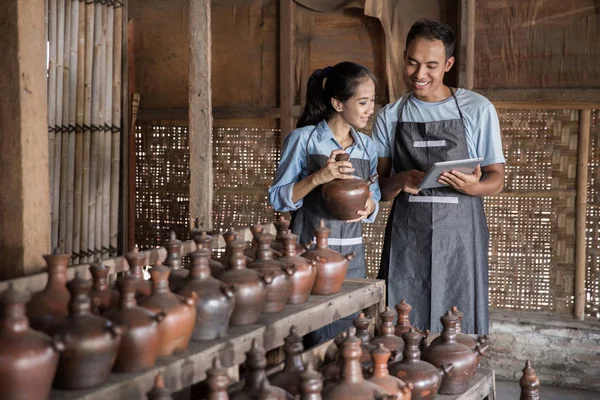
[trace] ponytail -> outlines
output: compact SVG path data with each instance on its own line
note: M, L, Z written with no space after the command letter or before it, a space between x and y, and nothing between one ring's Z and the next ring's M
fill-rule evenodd
M313 72L308 81L306 97L306 104L302 113L297 123L296 128L298 128L310 125L317 125L321 120L326 119L329 113L328 106L324 100L324 87L323 83L331 67L327 67L324 69L318 69Z

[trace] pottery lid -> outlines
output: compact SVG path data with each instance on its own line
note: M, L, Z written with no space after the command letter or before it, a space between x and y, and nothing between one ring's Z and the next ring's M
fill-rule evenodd
M314 232L315 236L320 237L324 236L328 237L331 231L330 229L325 226L325 223L323 219L321 219L318 227L314 229Z
M285 233L288 229L290 225L290 221L286 220L283 216L280 216L277 221L276 221L272 224L275 226L277 233L281 233L281 234Z
M69 291L71 295L71 299L75 299L75 297L82 295L87 295L90 291L92 287L92 281L88 280L83 277L84 276L82 272L78 272L74 278L67 282L66 286Z
M396 317L396 313L389 307L386 306L385 311L384 311L380 313L380 317L382 320L382 322L393 322L394 318Z
M154 385L151 391L147 393L147 398L150 400L163 400L172 399L169 391L165 388L163 379L161 375L157 374L154 381Z
M0 294L0 302L4 304L18 304L25 303L29 300L30 296L25 292L16 289L14 283L10 283L8 288Z

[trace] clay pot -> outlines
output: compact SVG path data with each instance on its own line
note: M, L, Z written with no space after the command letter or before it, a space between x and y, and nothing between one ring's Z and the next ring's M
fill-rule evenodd
M92 283L79 274L67 284L71 296L69 307L70 313L67 319L58 324L52 333L64 344L65 351L61 352L58 368L54 382L54 386L61 389L74 390L89 389L103 384L108 381L110 373L116 358L120 342L121 329L115 326L108 319L92 314L91 309L91 300L88 294L92 287Z
M337 335L333 340L338 350L335 354L335 358L333 362L327 364L322 367L321 372L324 378L324 384L334 383L339 381L342 376L344 364L344 360L341 354L342 353L341 349L347 337L347 332L344 331Z
M340 291L348 269L348 263L356 254L353 252L343 256L339 253L328 248L327 240L331 231L325 225L322 219L319 226L314 231L317 240L316 249L308 250L302 256L308 259L316 262L317 276L311 293L315 295L328 295L337 293Z
M388 395L394 396L393 398L397 400L410 400L411 396L412 384L408 383L408 384L396 377L389 374L388 368L388 364L391 354L390 350L384 347L383 343L380 343L376 349L371 352L371 356L373 361L373 369L372 376L367 380L383 388Z
M267 363L265 351L257 346L255 338L253 339L251 349L246 354L246 359L244 365L247 372L245 379L245 385L241 390L231 394L230 397L231 400L253 400L260 397L278 400L291 400L292 396L284 390L274 386L270 386L268 382L265 370Z
M185 282L189 273L187 269L183 268L181 252L183 243L177 239L175 232L171 230L169 241L164 244L167 254L164 264L171 269L169 277L169 285L172 292L178 292Z
M360 362L363 367L364 374L369 374L369 369L373 366L373 362L370 353L377 348L370 343L371 337L368 329L369 329L371 322L370 318L366 318L365 314L361 312L357 319L353 320L353 324L355 328L356 332L355 336L361 340L361 345L362 353L360 358Z
M295 326L290 327L290 334L284 338L284 343L283 350L285 354L285 362L283 370L277 372L270 377L270 380L272 384L285 390L294 396L298 395L301 393L299 385L300 385L300 375L304 370L304 364L302 360L302 353L304 349L302 342L302 337L297 332Z
M231 261L227 270L221 275L220 280L231 287L236 287L235 298L235 304L230 321L231 326L248 325L253 324L257 322L265 305L267 297L266 285L270 284L273 280L273 275L265 275L257 271L246 268L246 257L242 254L245 247L245 242L240 240L232 240L227 245L231 255Z
M144 254L140 253L137 244L133 250L125 255L125 257L129 265L129 273L135 280L135 294L137 299L150 295L152 291L152 286L151 282L144 279L143 272L143 268L146 264L146 258Z
M395 376L412 385L412 400L431 400L436 396L439 390L444 374L451 372L453 368L452 364L443 365L442 368L438 368L428 362L420 360L421 354L419 347L423 336L413 328L412 328L402 336L404 343L403 356L401 361L393 362L388 366L390 375Z
M196 320L196 309L195 305L197 298L195 292L186 298L172 293L169 287L169 276L172 271L167 267L157 264L150 271L153 288L151 295L139 301L139 306L152 311L155 313L164 312L165 316L158 326L159 345L158 350L158 356L166 356L185 351L189 343Z
M267 299L262 313L274 313L282 311L287 303L291 292L291 277L295 276L296 267L292 265L286 265L272 258L272 250L270 246L273 238L271 234L266 233L257 235L258 247L256 254L256 260L248 264L248 268L258 271L264 274L268 274L272 276L272 283L267 286Z
M481 354L488 345L479 346L475 349L470 349L466 346L456 341L456 332L455 328L458 321L458 317L454 316L450 310L448 313L441 318L443 329L440 343L436 345L430 345L424 348L422 352L422 359L440 368L444 365L452 363L455 368L443 377L439 393L442 394L454 395L463 393L467 390L469 383L475 372L477 365L477 353Z
M2 312L0 316L0 398L10 400L48 399L49 394L59 360L59 350L63 349L62 343L53 340L45 334L31 329L25 312L25 304L28 299L27 295L15 290L12 283L9 288L0 295L2 306Z
M321 394L323 387L323 377L319 372L315 371L311 363L307 363L304 371L300 375L300 381L299 385L300 391L300 400L322 400Z
M229 386L230 380L229 376L227 374L226 370L221 367L219 360L216 356L213 360L212 367L206 371L207 378L206 378L209 389L207 400L228 400L227 387Z
M189 254L191 258L190 274L187 281L183 287L178 293L185 297L190 297L194 292L197 296L195 301L196 313L196 320L192 335L192 339L202 341L211 340L225 336L234 307L235 303L235 292L224 283L212 277L209 262L211 254L210 250L205 248L199 248L198 250Z
M276 260L286 265L295 265L296 271L294 275L290 277L291 285L290 296L287 304L299 304L307 301L313 288L317 273L316 266L316 261L308 259L299 255L296 251L297 247L297 236L288 231L284 234L282 234L280 239L283 244L283 255ZM273 242L270 246L273 247Z
M274 250L274 254L282 255L284 251L286 246L283 240L283 236L291 232L289 231L290 221L286 220L283 216L280 216L277 221L273 223L275 227L276 231L276 235L275 239L271 244L272 249ZM306 250L301 244L296 241L294 244L295 248L296 255L302 255Z
M362 367L360 361L362 351L360 339L355 336L355 328L351 327L348 330L348 335L342 346L342 356L344 360L344 368L341 381L327 384L322 393L324 398L330 400L345 400L349 399L358 400L372 400L374 396L384 395L385 391L379 386L365 380L363 376Z
M173 399L171 395L169 390L165 387L163 379L161 375L157 374L154 381L154 385L151 391L147 393L147 400L171 400Z
M52 255L44 255L48 270L48 282L43 290L32 295L26 307L30 326L34 329L40 331L49 332L57 322L61 321L68 316L68 304L70 299L70 295L67 289L66 284L67 279L66 274L68 263L72 255L66 254L58 254L56 249Z
M210 251L212 250L212 246L213 238L204 231L194 236L194 241L198 249L202 248L207 249ZM209 257L209 265L212 277L218 279L221 273L225 271L225 266L219 262L213 259L211 254Z
M404 300L402 300L399 304L395 305L396 312L398 317L397 322L395 329L395 335L401 337L405 333L409 331L412 327L409 317L410 312L413 307Z
M371 344L375 346L382 344L392 353L392 358L395 359L396 355L401 353L404 347L404 343L402 339L395 334L395 328L393 322L396 314L387 306L384 312L380 313L381 323L379 329L379 335L371 340Z
M230 229L221 234L226 243L226 247L225 251L222 256L216 259L216 261L222 264L225 268L226 271L229 267L231 256L231 251L227 245L238 238L238 233L232 229ZM247 262L252 261L247 259Z
M256 260L256 255L258 248L258 236L263 233L265 227L257 223L250 226L250 230L252 234L253 238L251 244L249 248L244 249L244 255L251 261Z
M528 359L526 362L525 368L522 370L523 374L519 381L519 384L521 388L520 400L540 400L539 390L540 386L540 382L533 367L531 363Z
M335 179L322 185L321 192L324 203L327 209L334 218L340 220L352 220L359 217L358 211L364 210L367 201L369 197L369 189L371 184L377 181L377 173L366 179L357 178L353 179ZM349 154L345 153L336 155L335 161L347 161L351 158Z
M91 291L89 292L89 296L92 302L92 311L96 314L100 315L111 309L117 308L119 303L119 291L109 288L108 283L108 276L110 269L101 263L94 263L88 268L93 278L93 285Z
M120 304L118 309L108 311L105 316L124 330L114 366L114 372L137 372L151 367L155 365L159 347L158 323L166 316L162 312L158 314L137 305L135 296L138 285L138 280L130 274L117 279L117 285L120 291Z

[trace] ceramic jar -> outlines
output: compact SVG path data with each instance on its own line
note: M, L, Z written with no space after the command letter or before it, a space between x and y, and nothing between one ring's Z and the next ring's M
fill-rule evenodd
M48 280L45 288L41 291L33 294L26 307L30 326L36 330L48 332L57 322L62 320L68 316L68 305L70 298L70 294L66 287L67 275L67 267L71 255L67 254L58 254L56 249L53 255L43 255L46 262L48 270Z
M307 363L304 371L300 375L300 381L299 385L300 391L300 400L322 400L321 394L323 387L323 377L319 372L315 371L311 363Z
M412 400L432 400L438 393L444 374L451 372L453 368L452 364L443 365L442 368L438 368L428 362L420 360L421 354L419 347L423 336L413 328L412 328L402 336L404 343L403 356L401 361L392 362L388 367L390 375L395 376L412 385Z
M147 400L171 400L173 399L171 395L169 390L165 387L163 379L161 375L157 374L154 381L154 385L150 392L147 393Z
M319 226L314 231L316 238L316 249L308 250L302 256L308 259L316 262L317 276L311 293L315 295L328 295L337 293L340 291L348 269L348 263L356 254L352 252L344 256L328 247L328 238L331 231L325 225L322 219Z
M257 223L250 226L250 230L253 237L251 244L249 248L244 249L244 255L248 258L250 262L256 259L256 253L258 249L258 235L262 234L264 230L264 226Z
M92 302L92 311L97 314L100 315L107 311L118 307L119 301L119 291L109 288L108 281L109 268L101 263L94 263L88 268L93 278L93 285L91 291L89 292L89 296Z
M441 340L438 344L426 346L422 352L422 359L434 365L439 368L443 365L452 363L454 367L451 372L443 377L441 386L439 392L440 394L455 395L463 393L467 390L469 383L475 372L477 365L477 354L480 354L488 345L479 346L475 349L470 349L466 346L456 341L456 332L455 328L458 321L458 317L454 316L450 310L441 319L443 330L441 334Z
M127 275L116 280L120 291L120 304L118 309L108 311L104 316L123 329L122 337L114 367L115 372L137 372L151 367L155 365L159 347L158 324L164 319L164 313L157 314L147 309L138 306L135 297L138 281L134 276Z
M257 271L246 268L246 258L243 253L246 243L238 239L230 241L227 245L231 256L229 267L221 276L220 280L229 286L236 288L235 295L235 304L232 315L229 323L234 326L255 324L258 320L266 302L267 297L266 285L270 284L273 280L272 275L264 275Z
M308 301L311 292L317 275L316 265L316 261L300 256L297 252L297 236L288 231L281 235L280 239L283 245L282 252L282 256L276 260L286 265L293 265L297 268L294 275L290 277L291 285L290 296L287 304L299 304ZM273 249L273 242L271 246Z
M70 313L67 319L58 324L53 333L63 344L65 349L60 355L59 363L54 383L55 387L68 390L76 390L89 389L103 384L108 381L110 373L116 358L122 332L120 328L115 326L108 319L92 314L91 309L91 300L88 294L92 287L92 283L78 274L73 280L69 281L67 285L71 295L69 306Z
M325 206L332 216L339 220L352 220L361 217L357 212L365 209L370 193L369 186L377 180L377 173L366 179L357 178L353 179L335 179L322 185L321 191L323 200ZM335 161L349 161L350 155L346 153L336 155Z
M229 398L227 391L230 381L230 379L225 369L221 367L219 360L216 356L213 360L212 367L206 371L207 379L206 377L207 384L209 388L209 392L207 400L228 400Z
M226 244L226 248L224 252L221 257L217 258L216 257L216 261L222 264L226 271L229 267L231 256L231 252L229 248L228 244L238 238L238 233L232 229L229 229L222 234L223 239L224 239ZM250 259L246 262L251 261Z
M181 252L183 246L182 242L178 240L174 231L171 231L169 241L164 244L167 254L164 264L171 269L169 277L169 285L172 292L178 292L185 282L189 273L189 271L183 267Z
M291 326L289 335L284 338L284 343L283 350L285 354L285 361L283 370L277 372L270 377L272 385L282 388L292 395L295 396L300 394L300 376L304 371L304 364L302 360L302 353L304 349L302 342L302 337L297 332L295 326Z
M476 339L469 335L461 333L460 323L465 314L458 310L457 306L453 306L451 310L452 314L456 316L458 319L456 326L456 341L466 346L471 349L476 349L479 344L480 346L480 354L479 351L477 355L478 365L481 358L485 353L487 347L483 347L483 344L487 341L487 336L485 335L480 336ZM433 340L429 345L436 345L441 343L442 338L439 336Z
M286 265L272 258L272 250L270 246L273 238L271 234L266 233L257 235L258 246L255 260L248 264L248 268L267 274L272 276L272 283L266 287L267 297L263 313L274 313L282 311L287 303L291 292L291 277L295 276L296 267L292 265Z
M59 350L63 349L62 343L53 340L45 334L31 329L25 312L25 304L28 299L27 295L15 290L12 283L9 288L0 295L0 301L2 305L2 312L0 316L0 398L8 400L18 400L47 399L49 395L59 360Z
M540 382L533 367L531 363L528 359L526 362L525 368L522 370L523 374L519 381L519 383L521 390L520 396L520 400L540 400L539 390L540 386Z
M283 216L280 216L277 221L273 223L275 227L276 231L276 235L275 239L271 244L272 249L274 250L274 254L281 256L284 252L285 246L283 239L283 235L290 233L289 229L290 225L290 221L286 220ZM296 241L294 244L295 248L296 255L300 255L305 252L305 248L301 244Z
M361 345L362 353L360 357L360 362L363 367L363 371L367 374L373 363L370 353L377 348L370 343L371 337L368 329L369 329L371 322L370 318L366 318L365 314L361 312L359 315L359 317L352 321L355 328L355 336L361 340Z
M164 318L158 326L158 335L159 339L158 356L166 356L185 351L189 343L196 320L196 309L195 305L197 297L195 293L190 294L187 298L172 293L169 287L169 277L172 270L160 264L155 265L150 271L153 288L151 295L139 301L139 306L147 309L155 313L164 312L165 314Z
M213 238L204 231L194 236L194 241L198 249L203 248L212 251L212 246ZM212 252L209 258L209 264L211 275L214 278L218 279L221 273L225 271L225 266L212 258Z
M368 381L377 385L384 389L387 394L398 400L411 400L411 394L412 384L408 383L408 384L396 377L389 374L388 367L388 362L392 353L380 343L375 350L370 353L373 361L373 369L372 376L368 380Z
M382 343L392 354L392 360L396 358L397 355L401 353L404 347L403 339L395 335L395 328L393 322L396 315L389 307L386 307L384 312L380 313L381 323L379 329L379 335L371 340L371 344L377 346Z
M335 358L334 361L323 366L321 372L324 378L324 384L326 385L330 383L337 382L341 379L343 371L344 364L344 360L341 354L342 352L342 347L347 337L347 332L340 332L333 340L338 350L335 354Z
M235 292L224 283L212 277L209 262L211 255L210 249L200 248L189 254L191 260L190 273L186 282L183 287L179 292L180 296L191 297L193 292L197 295L195 303L196 311L196 321L192 335L192 339L202 341L211 340L225 336L228 328L229 323L235 304Z
M146 259L145 255L139 252L139 249L136 244L133 250L125 255L127 261L129 266L129 273L131 277L135 279L135 294L137 299L150 295L152 290L152 286L151 282L144 279L143 272L143 268L146 264Z
M395 335L401 337L405 333L409 331L412 327L409 317L412 306L403 300L399 304L395 305L396 312L398 317L397 322L395 329Z

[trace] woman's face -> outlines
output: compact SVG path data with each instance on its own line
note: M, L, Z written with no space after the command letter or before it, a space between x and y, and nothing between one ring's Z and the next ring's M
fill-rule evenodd
M345 102L343 104L341 113L341 117L350 125L358 129L362 129L367 125L369 118L374 113L375 95L375 84L371 78L365 77L357 86L353 96Z

